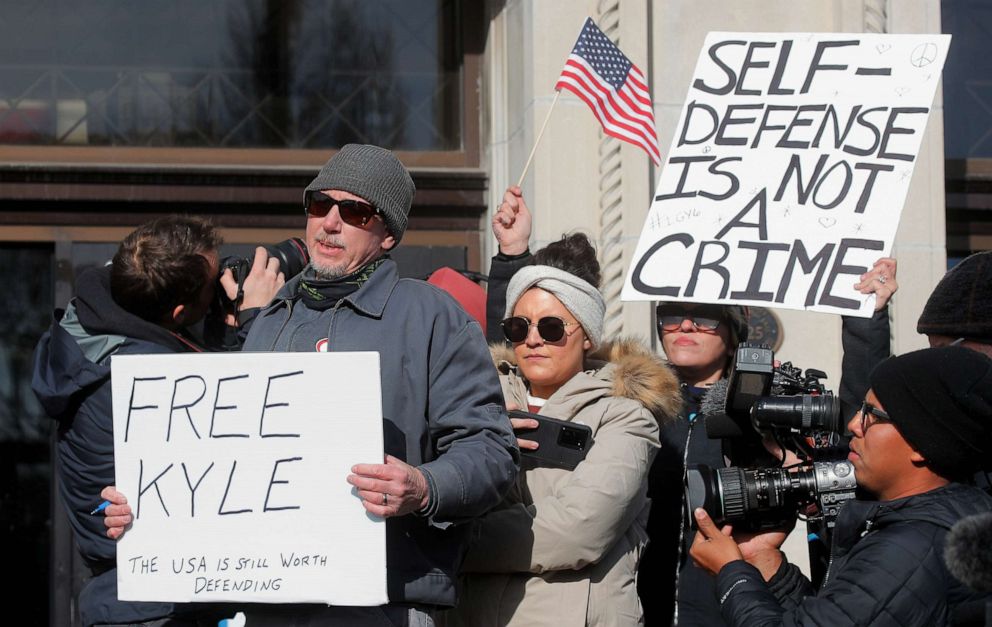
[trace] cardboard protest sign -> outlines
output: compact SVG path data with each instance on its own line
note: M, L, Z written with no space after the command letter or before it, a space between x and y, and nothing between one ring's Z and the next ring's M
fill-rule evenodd
M377 605L386 603L385 521L367 514L346 478L355 463L381 463L384 454L378 353L267 353L239 354L118 356L112 359L116 480L134 512L134 522L117 547L119 598L123 600L191 602L317 602L340 605Z
M852 288L861 273L890 251L951 36L930 34L898 35L842 34L709 33L701 51L691 85L622 294L623 300L670 300L747 304L871 316L875 296L865 297Z

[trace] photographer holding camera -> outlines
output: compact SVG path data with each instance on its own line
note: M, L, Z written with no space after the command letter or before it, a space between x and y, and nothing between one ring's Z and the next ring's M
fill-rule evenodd
M729 526L719 530L702 508L694 512L699 528L691 552L693 560L716 577L716 585L723 618L732 625L928 625L951 624L956 608L988 598L988 594L971 590L949 575L941 558L946 536L955 522L969 515L992 511L992 498L967 482L975 471L989 466L992 453L992 360L980 353L956 346L920 350L887 360L872 371L869 390L860 410L847 425L853 435L849 454L863 498L849 501L841 511L833 537L830 566L820 591L814 595L810 583L780 554L781 534L765 534L735 539Z
M218 251L223 239L212 224L200 218L188 216L166 216L139 226L122 241L110 265L81 272L76 282L75 295L64 312L57 312L50 330L42 337L36 349L32 387L49 416L59 422L57 449L60 495L82 558L93 575L83 587L77 604L84 625L141 622L173 616L193 606L118 601L116 585L116 543L105 534L104 517L92 513L104 497L100 491L115 480L110 360L115 355L200 352L205 350L187 328L203 319L213 301L218 279L233 298L234 280L229 270L221 275ZM244 303L251 307L267 303L283 280L261 254L256 257L250 280L246 279Z

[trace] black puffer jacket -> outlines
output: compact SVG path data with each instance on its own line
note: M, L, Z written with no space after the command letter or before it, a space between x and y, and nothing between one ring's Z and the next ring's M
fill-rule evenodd
M731 625L753 627L787 625L862 625L904 627L931 627L950 624L955 607L992 597L966 588L947 572L942 555L946 537L953 523L969 515L992 511L992 498L977 488L954 483L923 494L885 502L850 500L840 514L835 531L830 568L820 592L812 597L809 584L794 565L785 564L767 585L756 569L742 561L731 562L721 570L716 580L724 619Z
M200 350L189 339L138 318L119 307L111 297L109 286L109 268L98 268L79 275L76 287L77 293L64 315L57 314L51 328L40 340L35 353L32 387L49 416L58 422L57 463L60 497L66 510L81 557L93 574L81 591L78 605L83 624L140 622L164 617L193 607L179 608L168 603L146 603L117 601L116 542L107 537L102 515L89 514L101 502L100 491L115 480L110 360L113 355L179 353Z

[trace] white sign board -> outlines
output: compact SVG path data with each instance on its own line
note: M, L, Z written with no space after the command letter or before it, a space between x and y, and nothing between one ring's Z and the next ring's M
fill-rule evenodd
M302 602L368 606L386 603L385 521L367 514L346 478L356 463L383 463L383 441L378 353L234 353L226 354L119 356L112 359L116 480L134 512L134 522L117 547L119 599L137 601L208 602L224 601L277 603Z
M864 297L852 287L878 258L889 255L951 36L932 34L894 35L854 34L710 33L705 41L641 237L625 282L622 300L671 300L754 305L871 316L875 296Z

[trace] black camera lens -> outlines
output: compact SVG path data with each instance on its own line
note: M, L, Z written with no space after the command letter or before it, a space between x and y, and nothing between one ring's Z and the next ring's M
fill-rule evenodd
M763 468L747 470L737 467L714 469L704 466L693 466L688 469L686 482L687 502L690 512L699 506L707 511L717 525L730 523L743 530L759 530L783 526L795 516L797 509L793 506L791 484L786 470L779 468Z
M772 468L743 469L739 467L714 469L704 465L694 465L687 468L686 487L686 500L690 512L699 506L705 509L717 524L731 523L741 530L760 530L784 526L796 516L800 508L814 503L830 527L844 501L854 497L856 485L852 464L845 461L821 461L794 469Z
M238 284L239 296L233 302L219 285L215 291L216 296L209 312L203 322L202 329L197 335L202 337L202 343L211 350L227 351L240 349L240 342L236 328L228 326L223 319L230 313L235 305L240 305L241 290L254 262L254 253L250 256L240 255L231 255L221 259L219 279L226 269L231 269L234 279ZM291 238L275 244L263 246L270 257L279 260L279 269L287 281L301 272L309 262L309 253L303 240L299 238Z
M308 263L310 259L308 250L303 240L299 238L291 238L273 245L263 245L269 256L278 260L279 264L279 270L284 276L287 281L301 272ZM254 257L230 256L222 259L220 263L221 271L228 268L232 270L235 280L240 283L247 275L253 263Z
M279 260L280 270L287 281L301 272L308 263L310 259L307 247L302 239L298 238L291 238L274 245L266 245L264 246L270 257L275 258Z
M752 409L751 418L756 429L763 430L781 428L792 428L805 432L812 430L820 430L834 432L841 432L840 407L838 399L831 394L812 395L803 394L791 396L776 396L763 398L757 401Z

